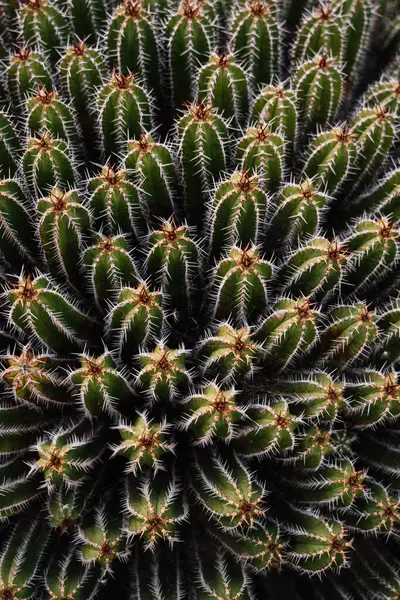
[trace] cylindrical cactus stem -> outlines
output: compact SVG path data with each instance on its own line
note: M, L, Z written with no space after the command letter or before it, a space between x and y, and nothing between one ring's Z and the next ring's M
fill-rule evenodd
M47 131L43 131L36 136L29 139L22 160L22 164L26 179L33 194L38 197L48 194L53 187L57 186L63 189L74 186L78 180L78 176L75 167L68 145L65 141L54 137Z
M252 243L256 244L260 243L264 230L268 202L268 198L259 186L260 180L256 175L250 176L248 171L236 171L229 179L220 183L216 189L209 206L210 244L210 256L219 256L228 248L234 244L244 247Z
M334 197L340 194L344 184L352 174L357 158L358 151L355 141L355 136L346 124L316 135L311 142L306 150L305 163L303 169L303 174L308 177L313 178L330 196Z
M397 241L400 235L400 230L386 218L376 219L377 220L362 219L353 226L349 235L345 237L344 242L349 252L349 257L344 276L344 292L349 295L360 296L391 272L399 257L400 252Z
M145 549L153 550L158 542L162 539L172 543L177 540L176 527L187 518L188 508L185 501L175 467L171 469L159 470L155 475L149 468L139 482L130 477L126 477L126 489L124 501L128 520L126 532L128 538L139 536L143 539Z
M308 352L316 342L318 335L316 323L318 316L318 312L312 309L308 298L303 297L296 300L286 299L278 300L272 308L272 312L258 327L254 335L255 339L261 345L265 361L270 365L275 365L284 368L289 365L294 364Z
M218 539L226 550L238 561L245 563L249 568L257 573L264 573L282 563L287 542L280 534L279 526L262 518L254 522L253 528L246 531L224 533L216 532Z
M299 183L293 182L285 185L279 193L276 202L276 209L268 226L266 237L266 244L269 250L275 252L295 247L314 236L320 229L323 214L329 202L329 196L312 180L304 179Z
M297 250L281 267L280 276L284 293L297 296L302 294L318 301L326 300L342 284L344 268L347 263L347 257L345 247L338 239L329 240L323 237L315 237Z
M44 483L50 492L58 484L63 483L69 486L78 485L96 465L105 449L100 427L93 427L89 421L82 421L54 430L45 437L38 441L35 447L37 454L30 467L33 473L41 473L44 479Z
M35 238L35 228L32 217L31 210L31 206L29 205L24 192L18 180L14 179L2 179L0 182L0 250L6 261L20 270L26 261L34 262L37 258L38 254L38 247Z
M333 506L340 508L347 508L351 506L357 498L364 496L366 491L366 480L364 471L357 471L350 459L324 464L317 472L302 478L297 478L294 486L293 483L293 478L283 476L281 479L282 487L291 494L292 499L301 504L312 504L321 509L324 505Z
M342 60L344 73L350 84L354 86L357 82L362 72L362 69L370 42L374 23L374 16L373 3L369 0L333 0L332 4L333 8L339 19L346 34L343 39L343 45Z
M152 352L141 352L139 358L141 369L138 374L136 380L148 397L149 403L151 404L157 401L167 400L174 401L191 382L191 376L185 365L185 358L187 353L184 347L177 349L168 348L161 340Z
M300 64L295 72L293 83L296 93L302 126L303 133L312 132L316 131L318 126L324 127L335 119L338 113L342 99L343 85L342 76L336 60L332 58L327 54L321 54Z
M390 171L371 188L351 202L349 209L350 211L354 210L359 214L365 212L369 214L378 214L391 219L393 223L400 222L400 167Z
M43 502L43 490L40 486L40 479L37 477L32 477L29 472L29 467L19 454L15 455L8 460L3 458L0 468L0 522L6 521L14 516L24 512L29 508ZM21 421L25 418L19 414ZM0 585L4 582L0 578ZM26 416L26 407L24 411ZM37 431L35 435L37 438Z
M44 50L48 50L53 67L59 57L57 49L61 47L67 43L68 33L68 20L65 14L57 8L56 3L52 0L24 0L20 8L18 16L19 22L19 28L26 46L38 46Z
M70 396L67 389L63 384L63 378L56 370L53 356L49 354L41 354L34 351L31 346L26 345L17 355L16 351L6 356L8 366L0 374L1 378L9 387L14 403L24 405L28 407L53 406L60 409L70 403Z
M198 581L199 596L219 598L219 600L226 600L229 598L235 598L235 600L248 600L250 597L250 579L242 564L239 563L218 545L214 544L210 547L207 543L199 547L196 543L195 550L195 569L196 581Z
M83 116L93 113L93 99L97 90L106 79L108 74L107 66L101 53L98 48L89 47L83 42L77 42L67 47L60 61L59 68L61 86L64 93L71 102L81 121L81 126L84 128Z
M131 288L122 288L107 318L107 327L111 340L112 347L116 350L125 363L130 363L140 349L146 349L160 337L162 333L164 318L161 293L157 291L151 291L148 285L143 282L135 289Z
M178 139L178 156L182 162L183 176L187 204L186 209L189 223L202 224L205 204L209 196L209 192L229 165L228 146L228 130L227 123L212 106L202 101L198 104L189 105L187 111L180 119L177 125Z
M21 146L19 138L14 125L9 115L0 109L0 177L13 177L17 172L19 165L21 150Z
M110 353L108 351L97 357L84 354L80 355L80 367L74 370L69 374L68 379L74 387L75 395L82 408L88 417L94 416L98 416L105 412L113 416L118 416L119 413L124 413L131 408L134 401L134 392L124 373L116 369L115 363Z
M97 565L101 567L102 572L111 573L113 564L116 561L126 562L130 552L127 541L127 537L123 529L127 521L120 511L119 515L115 515L115 508L116 498L113 503L108 495L98 507L95 512L94 521L88 526L86 525L79 528L77 536L78 543L81 542L78 556L80 561L85 565Z
M395 78L384 76L379 82L369 88L368 89L364 96L364 106L373 108L378 105L383 107L396 118L400 118L400 83L399 78Z
M141 280L129 251L127 243L124 235L106 236L99 233L97 243L87 248L82 255L82 262L86 271L87 277L88 285L95 299L96 304L101 311L105 311L120 290L121 286L126 285L136 286Z
M276 460L288 464L297 469L306 470L319 470L326 462L326 458L330 456L333 452L333 441L329 427L320 427L312 426L305 429L305 430L297 434L295 446L288 456L281 457L277 455Z
M45 417L43 411L36 405L21 402L17 404L14 398L6 390L6 394L11 396L9 400L3 401L0 408L0 416L2 424L2 429L0 437L0 450L2 454L2 464L3 466L17 457L21 460L27 456L27 452L37 440L38 435L40 435L44 428L52 426L54 417L57 412L57 408L52 415L50 410ZM13 491L10 489L6 491L7 482L4 478L0 487L1 494L7 496L0 505L0 522L6 515L2 514L2 510L8 511L11 508L9 503L12 498ZM23 504L19 507L15 506L15 513L22 512L26 509ZM28 477L28 472L24 472L23 476L20 480L21 485ZM8 469L5 468L0 474L3 477ZM0 372L0 378L3 378L3 373ZM26 487L22 484L22 488Z
M47 65L47 61L45 55L38 50L28 48L21 46L17 53L10 56L7 72L7 79L8 87L13 103L17 106L23 108L25 101L34 91L40 85L51 91L53 84L52 78Z
M378 341L377 355L375 356L375 360L381 365L388 365L396 363L400 357L400 299L395 299L392 304L385 307L379 315L377 324L382 334Z
M236 324L243 325L248 321L252 321L264 311L267 305L268 289L273 270L271 263L263 259L257 247L252 245L244 249L233 246L225 257L218 262L213 273L211 283L213 306L213 315L217 318L232 318Z
M108 0L67 0L68 12L71 18L73 27L76 35L81 39L87 38L92 43L100 38L101 32L105 28L107 21Z
M124 0L116 9L112 16L107 28L106 40L110 61L125 75L136 72L156 98L160 99L161 95L160 76L159 53L156 28L152 12L145 9L145 0Z
M351 129L355 137L355 141L357 148L357 158L354 171L349 183L349 190L354 194L363 185L370 181L386 160L395 138L395 121L394 116L383 107L377 105L372 108L362 108L355 116L351 124Z
M369 310L365 303L357 303L353 305L343 305L330 311L330 323L322 333L320 342L316 349L316 355L319 361L323 364L328 363L333 366L345 366L349 365L359 358L367 351L369 346L373 343L377 335L377 329L375 313Z
M69 282L77 289L81 288L81 278L79 270L80 255L84 240L89 233L91 222L91 216L87 209L82 205L78 192L74 190L62 190L56 187L51 190L49 195L37 200L37 210L39 221L39 235L49 270L54 278L60 277Z
M195 281L199 273L199 259L201 259L201 250L195 238L191 237L190 229L185 225L177 226L173 218L164 222L160 230L154 230L149 237L149 249L145 263L150 282L154 285L162 286L162 288L169 296L171 307L186 312L190 307L195 289Z
M341 20L338 14L334 11L331 2L321 2L318 8L305 15L300 25L294 44L292 52L293 59L298 62L303 62L310 59L324 51L340 61L342 55L343 33L343 29Z
M167 453L174 451L174 444L171 437L171 425L167 424L165 419L160 422L153 421L149 416L147 412L139 413L133 422L121 422L115 427L119 432L121 439L119 443L112 446L113 456L120 455L128 460L125 470L126 473L132 473L136 475L146 467L151 467L155 472L163 468L163 464L162 457Z
M227 322L219 325L214 335L210 335L200 342L199 348L202 356L204 356L204 362L203 369L206 376L216 373L223 381L236 379L236 377L245 378L251 377L255 371L255 361L261 352L261 348L255 341L248 326L236 329Z
M258 84L269 84L280 75L280 65L281 61L280 50L280 27L278 11L276 3L259 0L248 0L243 6L239 6L233 15L230 25L230 45L234 53Z
M289 412L288 402L282 400L271 404L251 404L247 410L247 423L245 420L241 429L240 423L235 436L232 441L235 452L244 457L261 459L280 452L290 451L294 447L295 439L295 430L297 429L300 419Z
M400 385L396 371L383 372L370 370L366 370L353 381L351 379L347 381L345 389L345 394L348 400L347 418L358 427L364 427L373 426L395 418L400 414Z
M98 175L91 178L86 182L90 196L90 205L97 227L109 235L114 235L122 232L135 240L139 239L145 232L145 225L138 187L129 179L129 171L118 168L109 164L103 167Z
M279 188L282 182L284 173L286 146L284 137L281 133L272 131L268 124L259 123L258 125L248 128L243 137L239 142L236 159L242 169L258 175L265 191L275 193Z
M287 558L291 565L302 573L321 573L332 567L339 568L347 563L352 542L346 536L346 532L340 522L331 519L327 521L309 511L296 510L282 503L282 519L286 517L285 528L292 536L291 550L286 553Z
M127 153L124 159L125 168L130 171L133 178L138 184L142 192L143 202L147 206L150 217L155 218L161 217L166 219L172 216L176 209L177 195L177 174L173 155L168 145L155 141L152 135L142 132L138 140L128 141L127 148Z
M197 98L199 101L206 99L227 119L236 127L246 125L249 109L249 91L248 76L246 72L235 60L234 56L227 54L223 54L213 53L208 63L201 68L198 75L197 86Z
M97 109L99 129L101 140L101 148L104 159L112 158L117 159L119 155L124 155L126 151L126 143L129 138L138 138L144 129L150 130L152 126L152 101L148 92L135 81L133 74L126 75L115 71L112 79L99 90L97 100Z
M55 284L45 276L39 274L34 279L21 275L16 285L9 289L7 293L9 308L9 321L15 327L61 355L71 351L75 351L93 338L96 323L84 312L80 308L74 300L59 290Z
M59 484L53 491L52 495L48 497L47 507L49 523L51 527L55 529L60 533L71 533L76 531L76 527L81 523L83 519L93 507L97 499L96 494L98 487L103 481L102 473L97 474L93 477L88 477L82 481L80 485L72 487L68 486L64 483Z
M263 500L265 493L263 486L257 482L243 462L234 454L229 462L224 462L216 451L211 451L196 449L194 465L195 470L192 483L194 493L198 501L212 520L224 531L234 530L246 525L252 527L254 520L263 513Z
M209 60L216 41L216 30L215 26L216 14L213 1L207 0L181 0L177 11L169 20L166 26L165 37L169 69L171 76L172 98L175 105L178 109L186 102L193 100L195 95L195 84L198 67Z
M194 445L207 446L217 439L225 440L228 442L233 438L238 421L246 419L246 407L239 405L236 400L237 392L233 389L222 389L214 382L206 384L203 388L184 399L183 404L184 413L180 425L183 430L189 430L193 439Z
M11 527L4 537L4 545L0 557L0 590L5 598L15 598L15 592L21 597L29 598L36 578L40 572L40 568L49 538L50 529L47 524L45 519L41 519L38 513L33 515L28 513Z
M43 576L44 598L50 600L62 598L74 598L74 600L84 600L89 598L93 598L97 595L101 585L101 574L100 569L84 565L77 559L72 548L67 555L58 555L56 552L50 559L50 564Z
M392 532L394 528L400 521L400 507L398 497L389 493L383 486L377 483L369 483L368 488L368 497L364 497L357 499L353 510L346 512L345 519L346 525L351 527L358 531L379 533L382 532Z
M291 410L304 416L310 418L315 418L325 421L330 422L336 419L339 411L344 407L346 403L344 395L344 383L335 380L327 373L318 370L316 371L297 374L291 379L285 379L279 380L266 389L269 393L284 397L289 399L291 403Z
M293 150L297 137L298 130L297 113L297 104L296 95L293 89L285 87L281 82L276 85L268 85L262 88L253 105L250 121L252 123L267 123L273 132L279 132L283 135L290 154Z
M161 541L160 545L156 546L152 553L144 552L140 543L133 546L132 576L130 577L131 591L132 595L138 594L138 597L145 597L152 594L157 600L165 597L180 598L186 596L187 584L186 576L183 576L186 556L180 544L168 545L170 544ZM157 585L156 595L154 595L154 585Z

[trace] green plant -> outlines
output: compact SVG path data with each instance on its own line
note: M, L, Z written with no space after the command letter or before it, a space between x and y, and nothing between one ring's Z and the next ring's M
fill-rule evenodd
M98 600L115 596L124 600L389 600L400 599L400 379L400 177L398 136L400 121L400 3L393 0L0 0L0 280L3 288L0 337L0 600Z

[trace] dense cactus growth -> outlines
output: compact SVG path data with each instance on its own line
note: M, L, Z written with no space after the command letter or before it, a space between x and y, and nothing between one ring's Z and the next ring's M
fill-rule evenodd
M400 163L400 3L395 0L0 0L0 394L0 600L372 600L400 598Z

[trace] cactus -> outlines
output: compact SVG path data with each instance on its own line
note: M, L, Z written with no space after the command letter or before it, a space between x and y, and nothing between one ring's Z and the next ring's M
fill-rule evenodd
M263 225L267 211L268 199L260 187L258 176L250 176L246 169L242 172L235 172L228 180L221 183L215 191L210 208L211 233L210 237L211 253L219 256L225 248L235 243L239 243L243 247L251 243L257 244L260 240L264 229Z
M198 89L197 97L199 101L206 99L223 115L225 119L231 120L234 125L243 125L246 121L249 110L249 93L246 73L242 67L234 61L234 56L213 53L208 63L203 66L199 72L197 85Z
M128 141L128 147L125 162L126 169L132 171L132 175L136 178L142 192L143 202L147 206L151 217L159 217L168 218L175 212L176 198L177 175L174 162L174 157L168 145L156 142L150 134L141 133L139 140Z
M280 29L276 3L262 0L251 0L238 6L238 10L233 14L230 26L230 44L234 51L249 71L257 84L268 84L280 74Z
M227 123L212 106L202 101L198 104L189 105L187 111L180 119L177 125L179 140L178 154L182 162L184 185L186 193L187 211L189 223L198 223L204 211L204 205L209 189L227 167L229 160L227 144L228 140L228 134Z
M216 15L212 0L180 0L178 10L170 18L166 26L165 37L168 65L170 76L173 102L179 109L184 102L194 100L196 71L199 66L207 62L211 55L216 39L214 24L216 20Z
M159 53L157 39L157 34L152 13L147 10L144 2L135 0L125 0L116 9L108 25L107 36L107 47L110 59L122 74L137 73L142 78L148 89L152 91L156 98L160 98L161 90L159 75Z
M267 124L260 123L255 127L250 127L238 144L237 161L241 166L243 170L247 170L251 173L258 173L266 191L273 193L277 191L282 182L284 169L285 155L285 141L283 137L280 133L274 133Z
M77 180L77 176L73 159L69 147L65 141L57 139L51 135L51 133L46 130L29 139L26 150L22 159L22 163L26 179L34 195L44 196L49 192L51 188L57 186L61 188L73 187Z
M280 598L302 600L393 600L400 597L400 430L400 268L399 67L399 0L0 0L0 283L3 304L0 323L0 600L210 600L259 600Z
M77 191L72 190L64 191L54 187L50 192L49 196L39 199L37 203L37 213L40 218L39 225L39 233L41 242L46 258L47 266L54 277L61 276L61 278L70 282L78 288L80 284L80 275L77 265L79 261L85 235L87 236L91 223L90 214L81 203Z
M343 88L342 76L336 60L329 54L320 54L299 64L298 68L294 76L294 85L296 92L298 107L302 115L303 125L303 130L307 132L314 132L318 126L325 126L335 119L342 100Z
M101 140L101 148L104 159L117 158L118 154L126 151L126 141L131 137L139 137L142 130L152 128L152 114L151 101L148 92L135 81L133 74L125 75L119 72L114 72L113 78L98 91L97 104L98 122Z
M100 173L88 180L87 185L90 196L90 204L96 225L110 235L124 233L136 239L143 235L144 228L141 203L137 187L130 181L126 170L107 165L102 168Z
M92 100L95 95L97 89L107 77L107 68L103 58L98 49L88 46L83 42L79 42L67 47L60 61L60 75L61 85L64 93L71 102L77 112L78 116L81 118L92 111Z
M21 46L17 53L13 54L10 58L7 74L8 89L14 103L22 106L24 102L38 86L43 86L46 90L51 90L53 82L47 63L47 62L39 50L34 50Z

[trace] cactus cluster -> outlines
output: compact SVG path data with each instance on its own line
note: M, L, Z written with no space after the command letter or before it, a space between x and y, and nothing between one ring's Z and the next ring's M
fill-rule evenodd
M0 0L0 391L0 600L87 600L117 598L124 600L394 600L400 598L400 145L400 3L395 0Z

